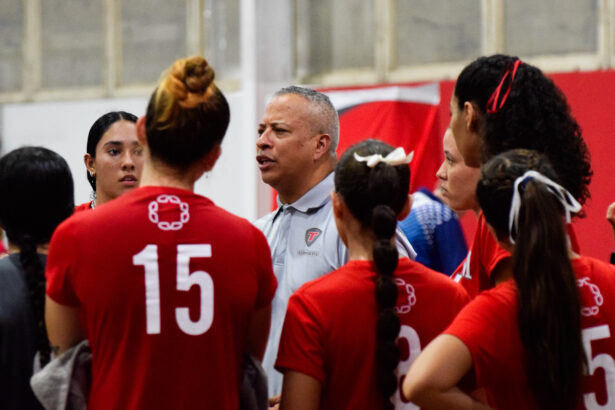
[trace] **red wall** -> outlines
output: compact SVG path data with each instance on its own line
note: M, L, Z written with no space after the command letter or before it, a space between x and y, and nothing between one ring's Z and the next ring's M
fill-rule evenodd
M567 97L572 113L576 118L582 129L584 137L589 148L594 175L590 186L591 198L585 206L587 216L582 219L577 218L573 223L583 254L606 260L615 246L610 226L605 219L606 207L615 200L615 140L612 136L615 132L615 70L608 71L582 72L550 75ZM449 123L449 103L454 85L454 81L441 82L440 124L440 134L441 136ZM475 224L473 216L465 216L462 221L467 231L471 232Z

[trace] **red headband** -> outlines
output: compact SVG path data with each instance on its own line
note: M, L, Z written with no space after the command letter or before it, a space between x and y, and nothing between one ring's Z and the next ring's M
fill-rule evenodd
M519 58L514 63L511 70L509 67L505 72L499 84L490 97L487 103L487 113L491 114L496 113L503 107L511 90L516 73L519 66L522 62ZM500 95L504 82L510 73L511 76L508 87L500 99Z

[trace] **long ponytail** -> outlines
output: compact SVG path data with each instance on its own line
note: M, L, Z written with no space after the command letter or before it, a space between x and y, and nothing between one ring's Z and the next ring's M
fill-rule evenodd
M397 382L395 372L400 356L399 350L395 342L400 330L400 321L395 312L397 297L397 287L392 276L398 264L398 252L393 242L397 221L397 216L402 210L408 198L410 172L407 164L393 166L383 163L370 167L354 158L355 153L361 156L376 154L387 155L394 149L388 145L376 140L366 140L348 149L341 157L336 168L335 179L336 192L340 193L349 210L370 235L374 235L373 257L378 275L375 292L375 296L378 306L378 317L376 327L378 375L379 386L381 390L385 407L392 408L391 397L396 392Z
M509 217L515 180L529 170L533 170L554 181L556 176L548 161L534 151L516 149L497 155L483 166L476 193L478 200L487 222L492 226L501 240L514 236L515 246L512 256L513 275L518 291L518 327L525 354L526 377L539 407L546 409L575 409L580 399L580 385L585 359L581 337L580 302L575 276L568 254L568 241L563 216L563 208L559 200L543 182L530 177L523 180L520 185L521 201L516 229L509 233Z
M540 408L569 409L576 408L580 395L580 383L584 362L584 356L581 335L580 301L574 272L569 259L566 232L559 203L546 186L530 179L526 184L519 216L519 224L512 264L513 274L518 290L518 325L521 338L526 354L525 359L527 378Z

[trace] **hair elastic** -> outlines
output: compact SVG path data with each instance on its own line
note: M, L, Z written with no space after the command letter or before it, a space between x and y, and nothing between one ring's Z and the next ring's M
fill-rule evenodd
M519 58L514 63L511 70L509 67L505 72L499 84L492 94L487 102L487 113L491 114L496 113L503 107L511 90L517 70L519 66L522 62ZM498 105L498 100L500 96L504 82L510 73L511 76L508 87L502 96Z
M400 165L405 164L409 164L412 160L414 154L414 150L407 155L406 155L403 147L399 147L394 150L384 157L380 154L375 154L369 155L364 157L359 155L355 152L354 155L355 160L359 162L366 162L366 165L371 168L375 167L378 163L382 162L392 166Z
M513 236L513 230L516 231L521 203L521 195L520 188L524 186L527 181L532 180L538 181L546 185L549 190L560 202L564 208L567 223L571 222L571 214L579 212L582 207L578 201L564 188L547 177L538 172L533 170L529 170L515 180L513 188L513 195L509 215L509 237L512 244L515 243Z

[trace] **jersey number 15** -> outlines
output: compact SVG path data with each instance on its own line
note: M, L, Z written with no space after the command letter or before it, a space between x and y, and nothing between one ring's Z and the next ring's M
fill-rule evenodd
M200 287L200 313L196 321L191 320L188 307L175 307L175 318L180 329L185 333L191 335L199 335L204 333L212 326L214 311L214 300L213 281L210 275L204 271L189 272L190 258L211 258L211 244L184 244L177 246L177 255L176 270L177 274L176 287L178 291L189 291L193 284ZM146 330L147 334L159 334L161 330L161 319L158 253L158 247L154 244L148 244L143 250L133 256L133 264L137 266L144 266L145 272L145 290Z

